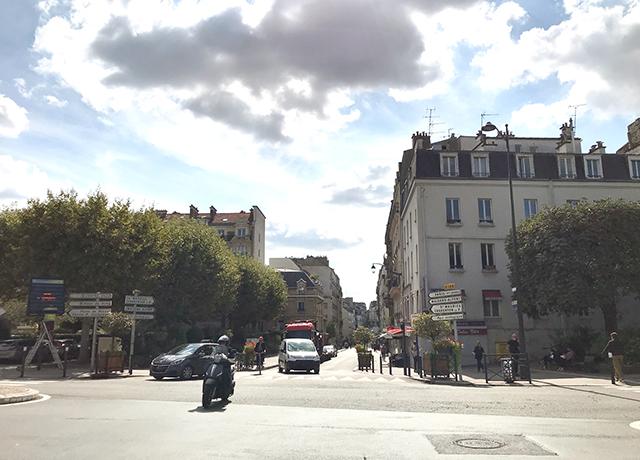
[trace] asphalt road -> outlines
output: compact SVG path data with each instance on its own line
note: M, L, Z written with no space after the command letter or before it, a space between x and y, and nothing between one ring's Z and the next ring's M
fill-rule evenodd
M466 458L484 458L498 454L503 458L520 458L531 455L544 458L637 458L640 450L640 432L628 425L640 419L640 389L605 386L570 386L528 385L509 387L487 387L430 385L400 376L354 372L355 352L349 349L322 366L320 375L300 373L279 374L275 368L257 376L254 372L237 373L236 393L228 405L216 405L207 412L200 407L200 381L153 380L141 373L134 377L106 380L29 381L29 385L50 396L49 400L0 408L0 459L77 458L244 458L436 458L442 455L462 455Z

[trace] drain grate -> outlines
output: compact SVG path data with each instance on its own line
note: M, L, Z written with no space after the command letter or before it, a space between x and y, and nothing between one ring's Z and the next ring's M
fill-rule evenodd
M426 435L438 454L453 455L479 455L481 450L483 455L543 456L552 456L557 454L544 448L526 437L522 435L484 434L468 434L464 438L459 434L430 434Z

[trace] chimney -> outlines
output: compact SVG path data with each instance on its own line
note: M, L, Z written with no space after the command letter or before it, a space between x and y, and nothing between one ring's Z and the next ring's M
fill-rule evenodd
M425 150L431 148L430 136L425 132L417 132L412 135L412 145L414 152L418 150Z
M199 210L198 209L198 208L191 204L189 208L189 217L194 219L198 217Z
M589 150L588 154L605 154L606 152L606 147L603 143L602 141L597 141L596 144L592 145Z
M631 150L639 146L640 146L640 117L628 126L628 136L629 150Z
M209 211L210 211L209 216L209 223L212 224L216 215L217 211L215 207L214 206L210 206Z

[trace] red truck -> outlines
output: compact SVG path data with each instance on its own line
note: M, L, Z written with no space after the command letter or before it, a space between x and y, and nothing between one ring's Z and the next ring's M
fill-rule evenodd
M322 334L317 331L314 323L310 321L301 321L297 322L289 323L285 325L284 338L302 338L309 339L313 341L319 353L322 352L323 343Z

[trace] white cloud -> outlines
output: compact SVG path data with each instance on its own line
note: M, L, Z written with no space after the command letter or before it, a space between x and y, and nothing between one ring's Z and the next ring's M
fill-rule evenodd
M32 164L25 161L16 159L8 155L0 154L0 205L8 205L16 203L24 204L28 198L38 197L42 197L46 194L47 186L50 182L47 174Z
M69 102L65 100L61 100L56 97L52 95L48 95L44 97L46 101L49 105L51 105L55 107L61 108L65 107L68 103Z
M0 137L9 137L13 138L18 137L21 133L27 129L28 125L27 110L17 104L10 98L1 94L0 95Z

